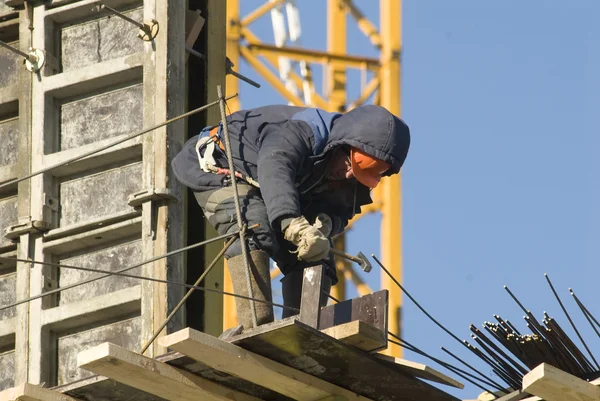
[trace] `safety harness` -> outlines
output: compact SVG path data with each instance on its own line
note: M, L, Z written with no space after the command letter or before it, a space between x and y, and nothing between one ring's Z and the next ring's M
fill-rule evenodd
M221 130L221 125L216 125L218 126L204 128L201 132L195 147L199 162L199 166L204 172L208 172L220 175L226 175L231 176L231 172L228 168L218 167L215 158L215 154L225 155L225 148L220 136ZM260 188L260 184L251 177L243 175L239 171L235 171L235 176L240 179L257 188Z

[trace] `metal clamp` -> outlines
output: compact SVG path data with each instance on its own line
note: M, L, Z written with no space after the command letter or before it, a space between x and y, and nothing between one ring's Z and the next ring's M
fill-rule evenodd
M50 225L48 222L39 220L25 220L27 221L22 221L14 225L8 226L5 230L5 237L10 240L14 240L18 239L21 235L28 234L36 232L44 232L50 230Z
M138 36L141 39L145 41L151 41L158 35L159 29L159 25L157 21L153 19L148 23L141 23L136 21L117 10L113 8L102 3L100 3L93 8L93 9L98 12L106 10L115 15L132 24L136 26L140 29Z
M43 67L45 63L46 55L44 51L40 49L29 48L30 53L26 53L18 49L13 47L2 41L0 41L0 46L4 47L9 50L21 56L25 59L25 65L28 70L32 72L37 72Z
M177 202L177 198L171 194L171 190L163 188L151 188L149 189L143 190L135 193L128 196L128 205L135 208L140 207L143 203L153 201L158 201L163 200Z

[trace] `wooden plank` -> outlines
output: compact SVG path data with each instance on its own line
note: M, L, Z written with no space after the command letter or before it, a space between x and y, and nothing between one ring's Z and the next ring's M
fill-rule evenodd
M53 390L67 395L73 397L78 400L90 400L113 401L131 400L140 401L164 401L164 399L118 382L103 376L94 375L89 377L51 388Z
M452 378L426 365L411 361L382 354L374 354L375 357L406 373L416 377L451 386L456 388L463 389L465 385Z
M496 401L516 401L521 400L529 396L530 395L519 390L516 390L506 395L493 399Z
M387 334L388 326L388 290L382 290L377 292L324 307L321 311L319 328L322 330L338 325L349 322L359 320L369 324L381 330Z
M25 383L18 386L0 392L0 401L73 401L77 401L76 399L60 393L28 383Z
M326 296L322 291L322 284L324 272L324 267L322 265L306 268L304 271L304 277L302 287L301 303L300 307L299 320L304 323L314 328L319 328L319 321L321 306L321 299Z
M259 400L252 396L238 392L153 359L138 354L110 343L103 344L79 353L78 362L79 367L110 378L146 392L168 400L182 400L197 401L198 399L214 401L254 401Z
M546 363L542 363L523 377L522 391L540 397L546 401L587 401L600 400L600 388L579 378L554 367Z
M160 401L164 399L103 376L95 375L90 377L52 388L54 390L66 394L79 400L121 401L125 400L146 401ZM156 360L170 365L232 389L247 393L265 401L292 401L292 399L237 377L217 371L178 352L173 351L157 357Z
M194 45L197 40L204 25L205 19L201 15L199 10L194 11L190 10L186 10L186 41L185 43L186 47L193 49ZM189 57L189 53L187 51L185 56L186 62Z
M243 349L233 344L218 339L218 338L187 328L159 339L161 345L178 351L213 368L218 371L237 376L296 400L320 400L330 396L341 396L348 401L357 400L366 401L368 399L312 376Z
M387 342L386 333L375 327L369 324L359 320L357 320L339 325L322 330L320 331L326 334L341 341L346 344L354 346L364 351L371 352L386 348Z
M432 401L459 401L455 397L426 383L388 366L372 355L353 347L349 346L306 325L295 319L287 319L259 327L249 333L236 337L231 342L247 350L319 378L374 400L389 401L427 400Z
M522 401L539 401L543 400L541 398L536 396L531 396L533 397L530 397L522 399ZM590 382L592 385L599 386L600 384L600 378L593 380ZM499 400L498 400L496 401L501 401ZM504 401L503 399L502 401Z

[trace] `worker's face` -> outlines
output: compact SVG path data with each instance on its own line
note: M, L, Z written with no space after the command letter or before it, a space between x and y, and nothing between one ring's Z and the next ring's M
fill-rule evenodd
M333 151L330 162L329 167L329 173L328 178L332 180L338 180L349 179L353 177L352 167L351 165L350 154L348 150L343 148L338 148Z

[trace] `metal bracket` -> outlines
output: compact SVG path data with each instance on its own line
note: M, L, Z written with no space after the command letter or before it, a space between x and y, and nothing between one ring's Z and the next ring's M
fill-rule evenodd
M13 47L2 41L0 41L0 46L4 47L12 52L21 56L25 59L24 63L27 69L32 72L37 72L43 67L45 62L46 56L45 52L41 49L29 48L30 53L26 53L18 49Z
M162 188L155 189L154 187L149 189L143 190L135 193L128 196L128 205L135 208L141 207L143 203L154 201L170 201L177 202L177 198L170 193L172 192L168 189Z
M50 196L47 192L43 194L44 198L44 205L48 207L50 210L54 211L58 211L59 203L59 202L58 198Z
M50 230L50 223L45 221L37 220L27 220L18 223L14 225L8 226L5 230L5 237L10 240L14 240L18 239L21 235L39 232L44 232Z
M117 10L102 3L100 3L93 8L93 9L98 12L105 10L136 26L140 29L138 36L141 39L145 41L151 41L158 35L159 29L159 25L157 21L153 19L148 23L141 23L136 21Z

